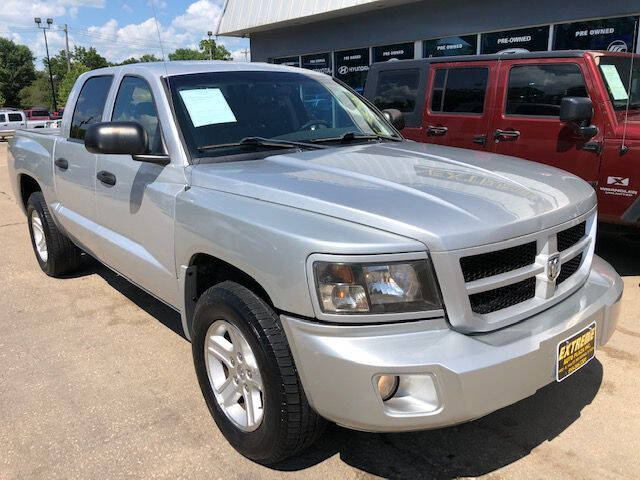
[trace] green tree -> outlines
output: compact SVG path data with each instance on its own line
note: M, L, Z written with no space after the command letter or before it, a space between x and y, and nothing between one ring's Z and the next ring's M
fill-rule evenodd
M36 72L34 66L34 56L27 46L17 44L12 41L5 38L0 38L0 93L4 98L5 104L9 106L18 106L20 102L19 92L34 81L36 77Z
M158 62L162 60L158 58L155 55L151 54L143 54L139 59L132 57L129 58L120 63L119 65L125 65L137 63L154 62Z
M157 62L161 61L161 59L152 54L144 54L140 57L139 61L143 63L150 62Z
M204 54L206 59L209 59L209 49L210 45L212 54L214 60L232 60L231 54L224 45L220 45L216 44L215 40L204 39L200 41L199 47L201 52Z
M30 84L22 88L19 92L19 99L15 105L19 104L23 108L42 107L46 107L52 110L53 108L53 101L50 81L48 73L38 71L36 74L36 79Z
M52 74L57 81L60 81L67 72L68 71L66 50L61 50L59 53L52 57L50 62L51 66L51 70ZM48 74L49 61L44 57L43 62L45 69Z
M3 107L5 103L5 100L1 92L0 93L0 107Z
M88 49L84 47L75 46L72 56L73 61L84 65L90 70L109 66L109 62L104 57L99 54L93 46Z
M58 85L58 104L62 106L66 105L70 93L78 77L82 74L90 70L87 66L76 61L72 66L71 70L64 75Z
M208 53L206 54L198 50L187 48L180 48L169 54L169 60L173 61L182 60L203 60L208 59Z

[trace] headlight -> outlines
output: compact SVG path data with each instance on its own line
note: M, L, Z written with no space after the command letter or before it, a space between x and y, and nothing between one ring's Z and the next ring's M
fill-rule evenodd
M315 283L320 307L324 313L341 314L392 313L414 312L441 309L442 305L436 281L430 263L426 260L377 263L337 263L318 261L313 264Z

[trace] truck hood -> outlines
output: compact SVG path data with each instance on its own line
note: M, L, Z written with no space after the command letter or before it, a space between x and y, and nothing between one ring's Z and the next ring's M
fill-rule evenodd
M192 186L212 189L314 212L369 226L421 241L432 251L451 250L486 244L517 237L561 224L589 211L596 205L596 194L592 187L574 175L548 166L500 155L448 147L410 142L365 144L275 155L259 160L224 163L204 163L192 167Z

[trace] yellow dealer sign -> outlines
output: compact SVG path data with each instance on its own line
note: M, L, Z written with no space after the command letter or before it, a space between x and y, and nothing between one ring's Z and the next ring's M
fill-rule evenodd
M561 381L589 362L594 357L595 352L596 324L594 321L590 326L571 337L559 343L557 353L557 381Z

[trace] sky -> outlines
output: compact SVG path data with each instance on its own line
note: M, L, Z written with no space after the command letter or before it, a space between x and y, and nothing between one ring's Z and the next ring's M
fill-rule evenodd
M44 35L34 24L34 17L51 18L55 21L47 36L50 54L53 55L64 48L64 24L68 25L70 49L74 46L95 47L98 52L112 62L118 62L130 57L138 57L146 52L162 57L154 15L155 10L165 55L181 47L197 48L199 41L207 36L207 30L215 33L221 14L224 0L30 0L0 0L0 37L10 38L17 43L28 45L36 57L36 68L43 69L42 59L45 55ZM242 50L250 48L248 39L229 37L219 37L218 42L224 44L236 60L245 61L245 56Z

